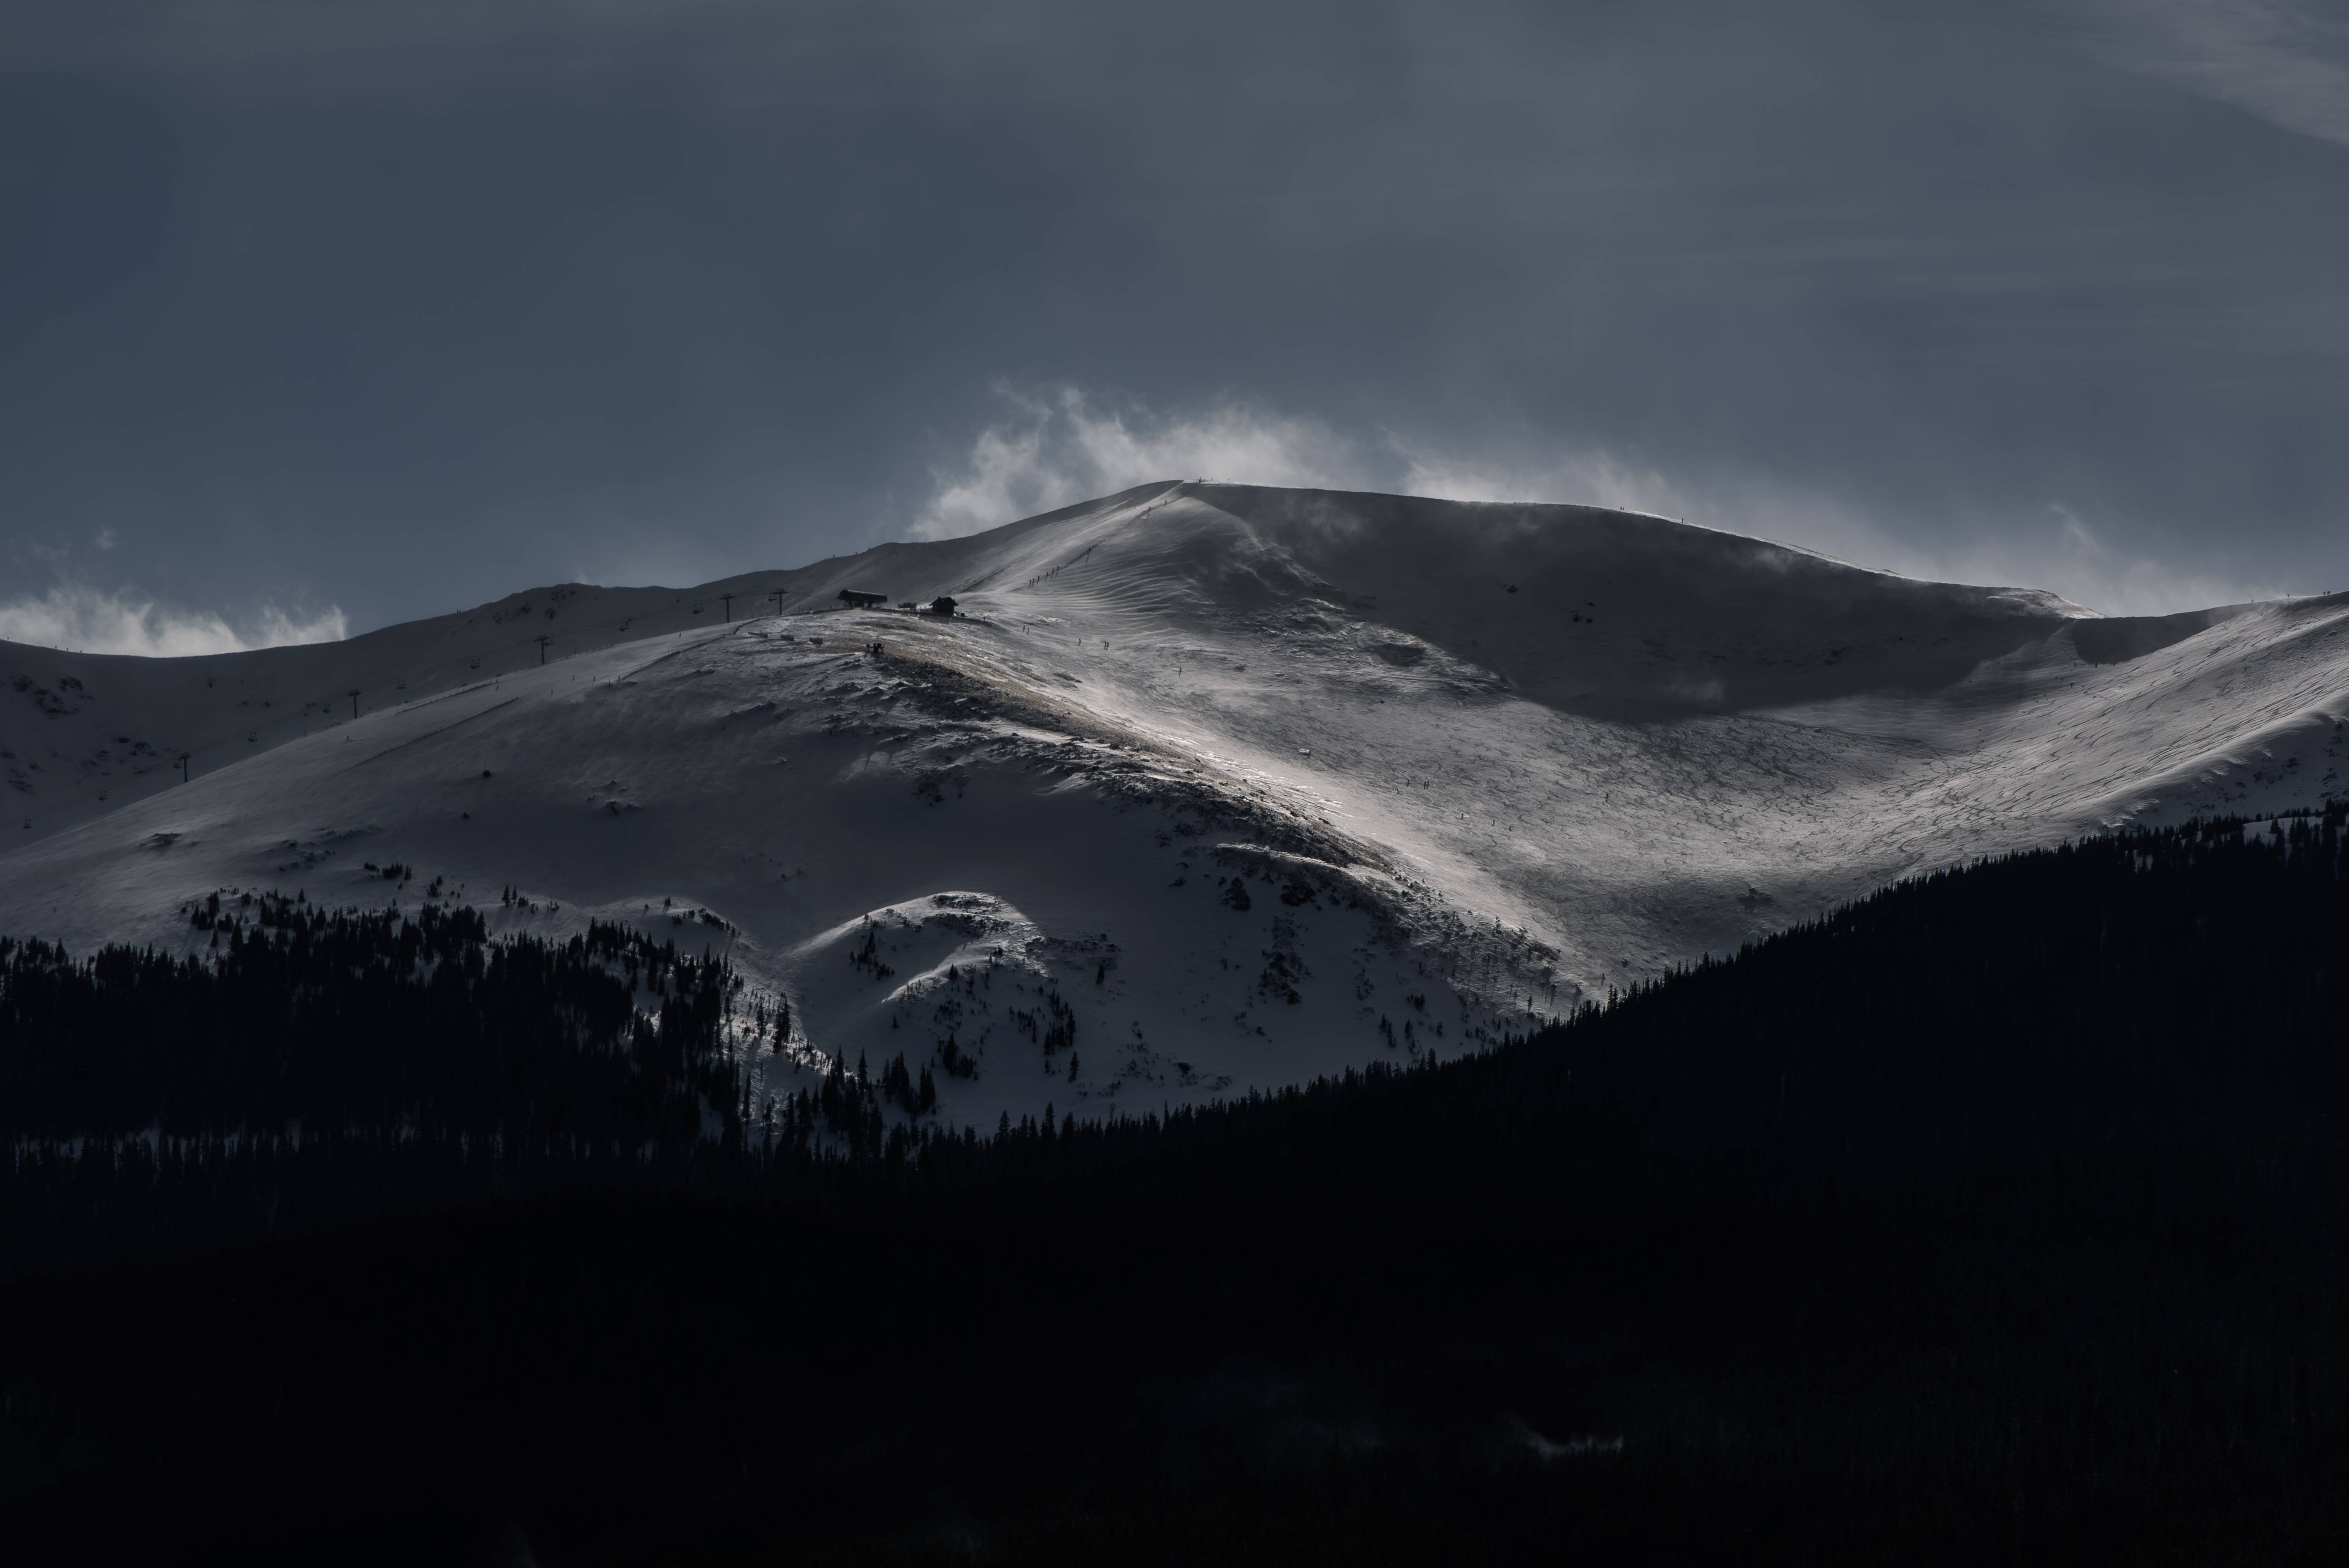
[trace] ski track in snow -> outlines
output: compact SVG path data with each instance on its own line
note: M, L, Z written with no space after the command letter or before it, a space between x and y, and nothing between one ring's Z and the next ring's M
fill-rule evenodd
M0 645L0 759L23 823L0 865L0 928L88 948L110 939L186 946L181 903L219 889L278 890L329 904L414 905L434 877L503 930L564 935L593 919L625 920L732 956L756 1001L791 1006L790 1038L743 1042L775 1093L807 1083L830 1057L933 1065L947 1119L991 1126L999 1113L1139 1111L1408 1055L1449 1054L1808 916L1897 877L2121 823L2307 807L2338 793L2349 696L2349 595L2110 621L2040 593L1916 583L1752 540L1599 509L1471 504L1209 485L1152 486L961 541L905 545L687 591L558 587L338 644L180 661L104 657ZM824 608L849 585L962 603L956 618ZM401 885L362 866L410 866Z

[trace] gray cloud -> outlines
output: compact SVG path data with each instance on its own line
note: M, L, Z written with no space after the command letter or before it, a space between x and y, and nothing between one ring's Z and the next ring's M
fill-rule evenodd
M2100 51L2117 65L2169 80L2302 134L2349 146L2349 19L2320 15L2313 6L2284 0L2104 0L2096 11Z
M2314 589L2349 584L2349 160L2333 141L2274 129L2327 108L2277 57L2336 60L2282 25L2179 27L2179 11L1657 0L1648 4L756 5L264 5L21 7L0 51L0 194L20 216L0 241L0 536L117 536L109 565L224 608L333 600L366 626L559 576L689 579L961 526L1161 462L1390 485L1557 486L1557 500L1659 497L1691 516L1907 569L2069 573L2046 587L2128 608L2207 589Z

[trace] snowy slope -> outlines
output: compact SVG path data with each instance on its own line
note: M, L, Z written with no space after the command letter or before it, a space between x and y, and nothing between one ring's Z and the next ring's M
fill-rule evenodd
M190 774L212 771L347 717L616 643L740 620L765 607L805 573L752 573L687 591L564 584L518 593L470 612L394 626L341 642L167 660L70 653L0 642L0 777L21 834L51 832L183 780L177 758L188 755Z
M461 896L510 927L564 932L590 918L629 918L731 953L761 993L790 1000L792 1038L760 1059L779 1086L831 1053L934 1065L950 1118L1158 1103L1294 1078L1391 1053L1450 1050L1816 911L1899 874L2118 821L2315 803L2335 789L2349 692L2349 598L2291 601L2149 620L2106 620L2040 593L1917 583L1766 543L1620 512L1198 485L1157 485L960 541L909 545L690 591L553 589L335 645L186 661L99 659L0 645L0 674L25 683L0 727L28 815L0 865L0 926L71 941L181 941L178 903L218 888L278 888L336 903ZM963 604L952 622L892 611L823 612L843 585ZM227 726L182 786L155 762Z

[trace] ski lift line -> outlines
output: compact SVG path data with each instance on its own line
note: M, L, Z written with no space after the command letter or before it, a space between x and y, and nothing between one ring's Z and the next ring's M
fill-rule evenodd
M409 738L349 765L345 771L363 767L409 747L445 735L454 729L522 700L519 695L483 707L420 735Z
M310 715L306 709L264 725L246 724L180 748L181 754L191 758L197 753L226 745L259 745L261 735L300 723L306 727ZM21 813L22 830L31 830L36 823L67 811L107 800L109 789L124 787L117 783L103 789L65 797L37 810ZM502 674L518 671L498 671L489 678L466 686L393 704L392 711L407 711L493 684ZM454 664L429 667L421 677L412 674L361 689L355 696L361 703L367 696L388 690L403 690L410 680L430 678L455 669ZM539 645L535 634L533 637L492 646L467 659L468 669L478 669L482 658ZM641 613L573 628L573 634L623 627L645 615ZM712 628L709 641L726 635L729 627ZM191 782L191 766L183 767L183 783ZM537 667L525 664L521 670Z

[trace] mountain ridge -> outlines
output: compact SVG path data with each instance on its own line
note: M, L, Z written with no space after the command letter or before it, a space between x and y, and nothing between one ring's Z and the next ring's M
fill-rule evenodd
M688 590L542 590L333 645L185 661L92 663L55 718L19 691L5 749L78 730L155 793L21 835L0 859L0 904L23 935L184 943L177 906L221 888L293 892L336 903L442 898L487 904L499 929L556 933L600 918L719 942L763 999L790 1006L802 1029L761 1068L781 1088L841 1057L976 1062L943 1096L957 1118L1211 1096L1402 1054L1450 1054L1755 937L1898 876L2128 821L2313 807L2337 790L2349 695L2349 599L2297 600L2134 621L2101 618L2038 591L1924 583L1739 536L1615 511L1187 483L1148 485L960 540L905 543ZM263 700L277 728L162 787L166 745L123 763L116 713L247 715ZM844 586L914 601L953 593L957 617L831 607ZM1047 1047L1038 1018L1065 1008L1070 1038Z

